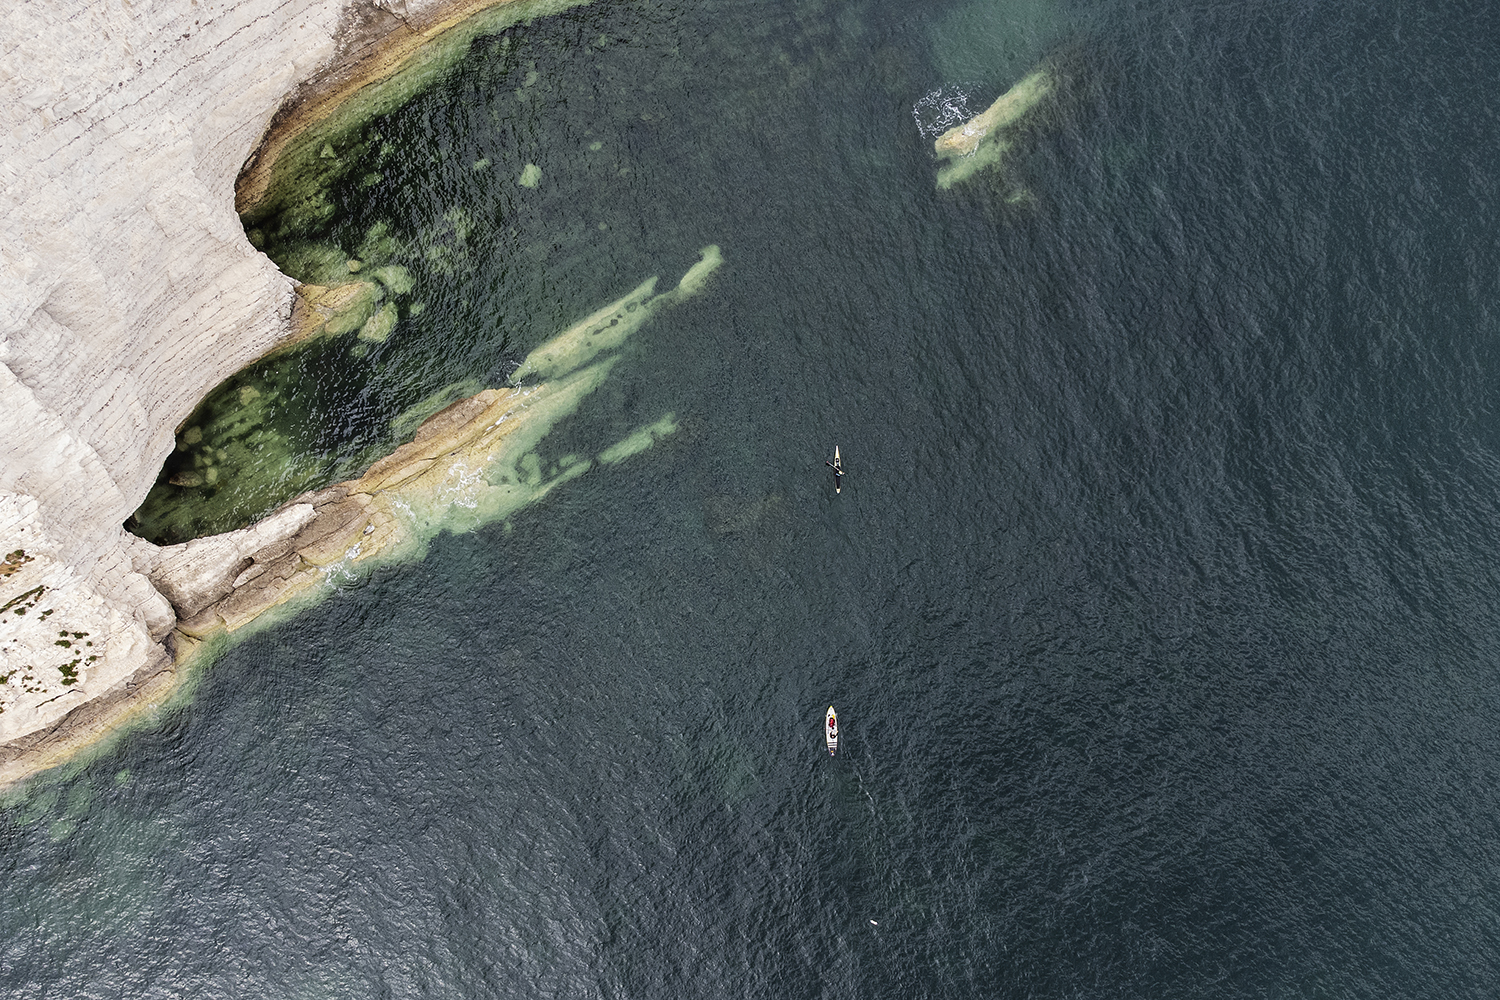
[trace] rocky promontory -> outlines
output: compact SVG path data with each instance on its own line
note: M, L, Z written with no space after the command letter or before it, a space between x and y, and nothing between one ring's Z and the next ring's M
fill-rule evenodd
M153 3L19 0L0 28L0 390L10 427L0 453L0 785L49 766L170 690L185 649L207 632L239 623L237 608L269 606L265 594L310 585L317 569L391 527L376 500L380 463L360 480L299 499L252 528L163 550L121 527L153 486L181 423L214 385L292 338L296 285L248 242L237 209L264 194L266 174L297 133L417 53L421 43L496 0L159 0ZM470 447L497 407L512 413L535 391L506 388L455 405L408 447L404 459L432 462Z

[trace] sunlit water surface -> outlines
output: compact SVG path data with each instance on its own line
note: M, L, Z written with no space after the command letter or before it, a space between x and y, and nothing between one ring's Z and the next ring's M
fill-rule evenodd
M354 244L375 220L461 248L412 261L421 308L365 356L326 350L300 414L326 455L368 440L412 402L465 377L495 385L537 342L656 272L670 282L711 242L727 262L706 292L638 333L605 387L546 446L588 452L671 410L682 430L631 462L590 473L504 524L436 542L425 561L374 578L231 650L183 707L85 767L41 782L3 817L0 992L13 997L862 997L1481 997L1500 990L1500 463L1495 14L1486 3L1138 3L620 2L579 9L479 42L454 78L378 125L396 151L340 188L334 237ZM979 109L1047 54L1071 67L1062 109L1004 175L941 194L913 109L936 88L958 87ZM819 732L827 704L840 708L845 747L830 760ZM850 474L836 496L822 463L838 443Z

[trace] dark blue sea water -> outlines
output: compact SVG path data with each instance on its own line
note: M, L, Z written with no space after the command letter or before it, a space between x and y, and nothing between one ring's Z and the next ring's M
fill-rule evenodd
M1500 245L1497 17L1491 5L1345 2L850 3L622 1L582 8L479 42L455 76L379 125L396 146L372 183L341 188L333 237L351 242L378 218L468 241L461 266L412 262L425 308L368 356L328 362L329 399L360 400L330 449L455 378L497 379L539 341L655 272L672 281L711 242L726 260L706 292L638 333L609 382L546 445L556 452L596 449L670 409L683 429L631 462L592 472L501 525L436 541L424 562L390 570L235 648L208 672L189 704L85 766L40 782L0 819L0 993L19 998L955 998L1486 997L1500 994ZM964 87L977 111L1044 57L1066 70L1067 86L1006 171L942 193L912 108L934 88ZM845 746L830 760L819 730L827 704L839 706ZM838 443L849 472L837 496L822 463ZM542 168L535 190L514 183L528 162Z

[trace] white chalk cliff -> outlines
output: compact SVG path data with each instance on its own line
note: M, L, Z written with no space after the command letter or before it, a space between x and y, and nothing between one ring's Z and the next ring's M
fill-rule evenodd
M121 703L173 663L166 642L178 615L148 576L162 560L160 549L123 531L123 522L142 502L174 445L174 430L211 388L280 343L288 335L294 283L248 243L235 209L235 180L279 108L298 87L345 55L339 47L357 33L363 46L445 6L441 1L374 4L365 0L18 0L0 21L0 401L6 417L0 462L0 782L36 767L64 729L104 725L104 706Z

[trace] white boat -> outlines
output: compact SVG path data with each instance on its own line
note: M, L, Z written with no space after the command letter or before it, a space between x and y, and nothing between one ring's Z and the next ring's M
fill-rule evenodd
M825 734L827 747L830 755L835 755L838 745L839 735L836 712L831 704L827 710L825 721Z
M841 458L838 446L836 444L834 460L824 463L833 470L834 478L835 492L840 494L843 472Z

